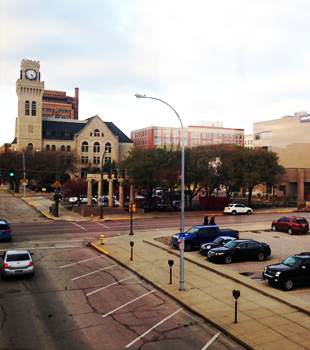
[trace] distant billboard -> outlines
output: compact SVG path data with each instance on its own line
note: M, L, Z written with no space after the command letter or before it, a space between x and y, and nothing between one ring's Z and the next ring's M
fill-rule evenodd
M306 115L300 117L300 122L310 122L310 114L308 114Z

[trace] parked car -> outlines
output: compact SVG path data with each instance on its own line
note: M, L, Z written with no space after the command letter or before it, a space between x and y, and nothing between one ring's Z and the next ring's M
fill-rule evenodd
M232 261L239 260L247 260L256 259L262 261L267 257L271 255L271 250L269 245L265 243L261 243L253 240L234 240L227 243L222 247L209 250L207 257L210 261L217 262L223 262L229 265Z
M9 224L6 220L0 220L0 240L11 240L12 238L11 232L11 228Z
M307 220L303 217L299 217L291 216L293 217L287 216L283 216L285 217L282 217L278 220L274 220L271 225L272 230L275 231L279 230L289 232L287 233L291 235L294 233L307 233L309 230L309 224Z
M231 236L239 239L239 231L230 229L219 229L219 227L214 225L205 226L201 225L202 226L194 226L184 233L176 234L172 236L171 244L175 247L179 249L179 242L181 235L184 235L184 250L189 251L196 247L200 248L201 244L210 242L214 241L216 237L223 236Z
M277 285L287 290L292 290L295 285L303 285L310 284L310 252L304 252L300 254L294 255L289 257L281 263L267 266L264 270L262 274L263 279L271 285Z
M78 198L76 197L70 197L69 200L70 203L78 203ZM87 195L83 195L85 196L81 197L81 203L87 203ZM97 199L96 197L92 197L92 203L97 203Z
M200 252L203 255L207 256L207 254L211 248L212 249L218 247L220 247L231 241L236 239L236 237L225 236L221 236L217 238L213 241L213 242L201 244L199 253Z
M171 200L164 201L166 200L162 200L157 203L156 208L157 211L177 211L181 210L181 201L172 201L172 205L170 201Z
M38 191L42 189L42 185L40 184L34 184L36 185L32 185L30 186L30 190L34 190L38 189Z
M10 250L0 255L0 268L1 278L9 276L25 275L29 275L33 276L35 272L35 269L32 257L33 254L26 250Z
M248 214L248 215L252 214L253 211L252 210L250 207L247 207L242 204L236 204L230 203L232 204L227 204L224 209L224 213L226 214L230 214L234 215L239 214Z

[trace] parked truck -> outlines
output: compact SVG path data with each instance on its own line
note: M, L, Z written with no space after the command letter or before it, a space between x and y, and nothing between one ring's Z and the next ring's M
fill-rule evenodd
M184 233L180 233L172 236L171 244L176 248L180 248L179 247L180 236L184 234L184 250L189 251L195 248L200 248L200 244L207 243L214 241L217 237L222 236L230 236L239 239L239 231L231 229L219 229L219 227L215 225L210 225L206 226L202 225L200 226L194 226Z

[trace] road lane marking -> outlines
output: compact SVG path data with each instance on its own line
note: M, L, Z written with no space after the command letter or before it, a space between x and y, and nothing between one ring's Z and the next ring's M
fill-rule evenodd
M80 225L79 225L74 222L71 223L73 224L86 231L87 231L85 228Z
M211 345L216 338L220 335L220 332L218 332L205 346L200 350L204 350L208 348L209 346L210 345Z
M102 316L103 317L105 317L126 306L146 296L151 293L155 292L157 290L153 290L149 292L137 298L136 298L133 300L117 308Z
M178 310L161 321L144 333L133 341L124 347L128 348L132 345L137 341L142 338L154 329L175 315L182 310L184 309L182 308Z
M88 296L89 296L100 291L110 287L116 284L120 284L119 283L132 278L134 277L138 277L136 275L132 275L134 276L131 276L127 278L123 279L108 285L99 289L94 291L87 294L85 295Z
M98 272L101 271L109 269L113 267L115 267L118 265L114 264L116 265L111 265L111 266L100 269L86 274L79 276L75 278L71 279L73 281L78 279L81 278L85 277Z
M98 222L95 223L98 225L106 227L104 228L109 228L109 226L102 224Z
M96 257L80 261L79 261L75 263L70 264L59 267L60 269L63 268L71 266L85 262L101 258L104 256L99 256L97 257Z

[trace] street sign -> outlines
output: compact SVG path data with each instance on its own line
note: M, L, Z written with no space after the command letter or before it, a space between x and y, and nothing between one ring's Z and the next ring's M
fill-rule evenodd
M57 181L52 185L57 188L61 186L61 184Z
M180 241L179 244L179 250L184 250L184 241Z
M27 184L28 181L25 177L24 179L23 177L22 182L26 182Z

